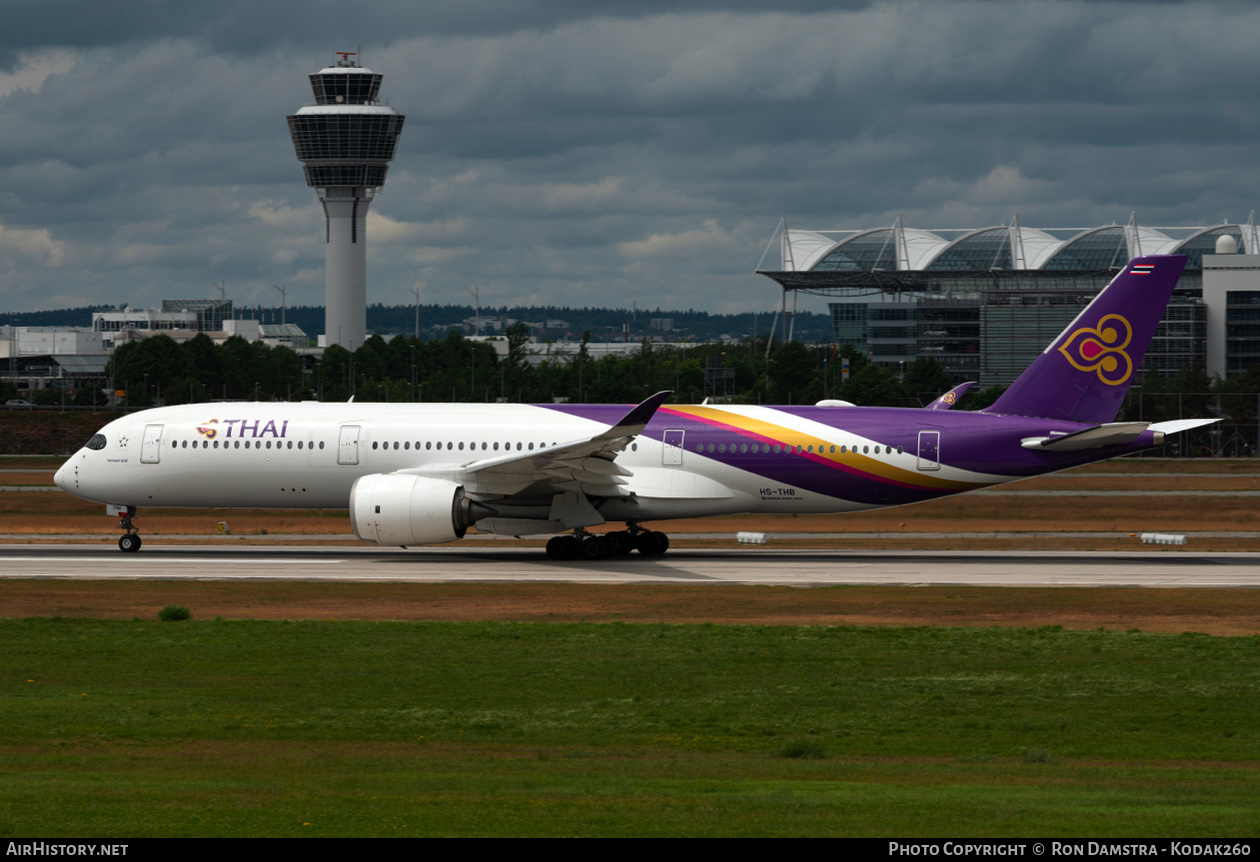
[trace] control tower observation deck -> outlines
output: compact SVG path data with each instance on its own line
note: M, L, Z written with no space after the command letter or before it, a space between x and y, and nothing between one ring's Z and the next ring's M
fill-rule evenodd
M335 64L309 76L316 102L287 117L297 158L303 162L307 185L316 189L326 216L326 296L325 345L339 344L352 352L364 343L366 335L366 217L373 195L384 186L389 162L393 159L405 117L378 100L382 75L357 65L351 53L338 52L342 58Z

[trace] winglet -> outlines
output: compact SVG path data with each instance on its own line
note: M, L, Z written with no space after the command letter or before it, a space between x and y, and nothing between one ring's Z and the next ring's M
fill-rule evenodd
M927 405L923 409L934 410L947 410L952 408L962 397L969 389L975 385L975 381L971 381L960 384Z
M609 429L608 435L615 436L640 433L664 401L672 395L672 391L667 390L656 393L629 411L625 416Z

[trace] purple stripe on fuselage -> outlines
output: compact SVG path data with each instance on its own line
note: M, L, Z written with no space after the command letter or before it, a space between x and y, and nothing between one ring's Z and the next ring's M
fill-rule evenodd
M1092 426L1073 422L978 413L891 408L831 408L778 406L770 408L783 416L768 415L749 422L779 424L790 431L807 434L794 419L802 419L867 439L880 446L903 447L900 465L910 470L917 461L919 431L939 431L939 460L944 465L973 472L1016 478L1033 476L1149 448L1148 434L1135 443L1074 452L1024 449L1021 439L1078 431ZM703 457L785 484L841 499L870 504L891 505L915 502L958 493L951 489L921 487L843 465L814 453L708 453L708 443L733 445L749 442L788 444L739 427L740 415L726 412L730 425L668 412L668 404L653 417L641 436L662 442L665 429L682 429L685 433L684 468L688 458ZM626 408L620 405L539 405L608 425L624 416ZM704 444L705 453L694 451L697 444Z

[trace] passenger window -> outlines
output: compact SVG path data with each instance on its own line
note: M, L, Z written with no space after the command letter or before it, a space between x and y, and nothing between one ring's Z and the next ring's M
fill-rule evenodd
M319 449L321 449L321 450L325 448L325 442L320 440L319 445Z
M396 440L393 444L393 448L394 450L398 450L399 446L399 444Z

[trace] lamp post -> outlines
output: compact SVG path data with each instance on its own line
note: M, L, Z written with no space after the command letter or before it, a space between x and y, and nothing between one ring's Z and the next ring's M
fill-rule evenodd
M273 288L277 289L280 293L282 298L282 325L286 324L286 289L285 285L279 285L273 284Z

